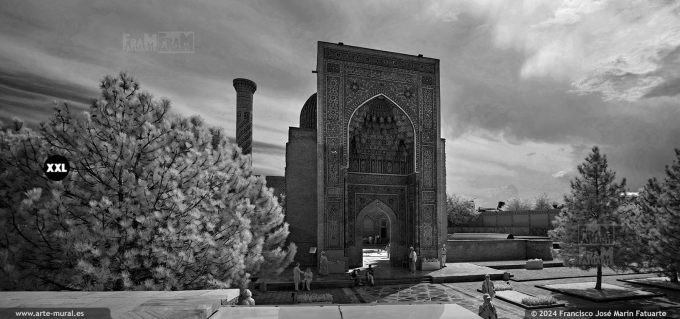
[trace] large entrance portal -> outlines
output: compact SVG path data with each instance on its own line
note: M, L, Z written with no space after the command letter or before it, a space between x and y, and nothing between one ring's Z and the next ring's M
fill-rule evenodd
M413 246L420 257L437 258L440 245L446 238L444 204L444 142L440 137L439 76L439 61L435 59L320 42L317 69L317 112L304 118L315 119L313 137L316 143L317 247L325 251L329 259L343 261L350 268L363 266L363 248L383 247L390 242L390 266L401 266L407 258L408 246Z
M365 265L364 254L367 250L375 257L376 250L383 249L389 241L392 252L400 252L408 240L408 236L399 236L399 229L408 229L406 222L408 216L409 204L406 200L409 185L414 179L408 177L414 173L414 128L408 116L399 106L384 95L378 95L368 100L354 111L348 125L348 194L351 204L348 208L348 215L355 226L349 235L354 238L350 242L350 267ZM402 257L399 253L391 253L390 264L395 265L399 264Z

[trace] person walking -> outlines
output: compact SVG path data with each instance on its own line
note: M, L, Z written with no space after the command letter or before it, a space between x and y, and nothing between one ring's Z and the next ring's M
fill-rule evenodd
M417 255L412 245L409 249L410 249L409 258L409 268L411 273L414 274L415 274L416 267Z
M478 313L478 314L481 318L488 319L498 319L497 312L495 307L491 302L492 297L488 294L484 294L483 296L484 300L483 304L479 306Z
M372 264L369 264L369 266L366 273L367 278L367 282L372 286L374 286L375 285L374 280L374 269L372 268Z
M293 270L293 278L295 286L295 291L298 291L298 286L300 285L301 281L301 276L302 272L299 267L300 267L300 263L298 262L297 261Z
M312 290L311 289L311 283L313 279L313 274L310 268L308 266L306 270L304 273L304 288L308 291Z

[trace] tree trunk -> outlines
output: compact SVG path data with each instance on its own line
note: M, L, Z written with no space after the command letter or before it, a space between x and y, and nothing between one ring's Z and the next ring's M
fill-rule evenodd
M602 282L602 264L600 263L598 263L597 268L597 277L595 290L601 290Z

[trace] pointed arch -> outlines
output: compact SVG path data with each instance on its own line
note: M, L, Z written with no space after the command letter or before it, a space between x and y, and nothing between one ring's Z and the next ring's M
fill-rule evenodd
M412 157L412 173L416 173L418 165L417 164L418 159L417 158L418 136L416 132L416 128L413 120L405 110L405 109L392 99L384 94L380 93L368 98L353 110L346 124L345 130L347 133L345 137L345 145L347 146L344 151L345 159L345 168L349 170L350 164L350 152L351 134L349 134L353 119L359 110L375 99L381 97L387 100L403 114L408 120L408 124L410 124L411 131L413 135L413 151L411 155Z

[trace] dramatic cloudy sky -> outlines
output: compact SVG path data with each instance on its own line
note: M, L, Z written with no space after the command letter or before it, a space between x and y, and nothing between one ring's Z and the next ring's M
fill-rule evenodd
M447 141L447 191L475 199L485 207L516 196L530 199L543 192L560 201L576 168L594 144L601 147L620 177L627 177L630 190L636 190L651 176L662 176L664 166L673 160L673 147L680 147L680 2L647 0L503 1L461 0L451 1L185 1L0 1L0 118L20 117L33 125L48 118L55 101L70 101L81 105L97 95L98 81L105 75L129 70L153 95L171 98L176 112L201 115L211 123L234 133L235 97L231 79L246 76L259 84L255 97L254 160L258 173L283 175L288 126L298 126L299 111L306 98L315 91L316 44L319 40L439 58L441 62L442 135ZM125 51L123 44L125 34L135 37L165 31L187 31L195 34L195 53L171 54Z

